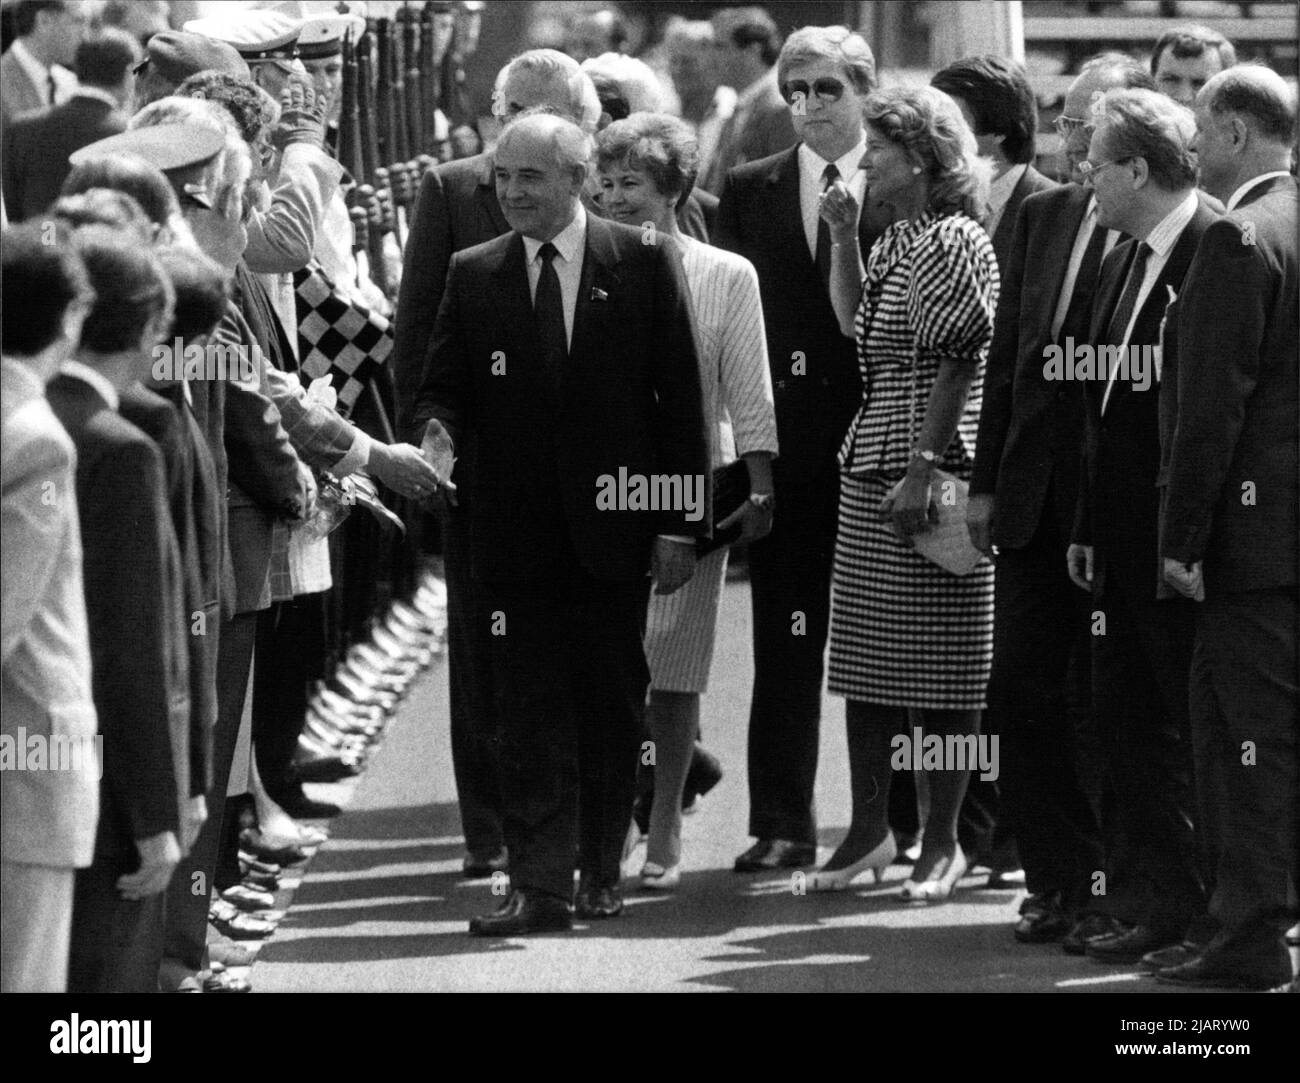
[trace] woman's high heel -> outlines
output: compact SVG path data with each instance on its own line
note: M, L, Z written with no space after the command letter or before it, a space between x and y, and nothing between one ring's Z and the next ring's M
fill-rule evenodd
M959 880L964 876L968 869L968 862L962 848L958 845L946 871L942 877L921 881L907 880L903 885L900 893L901 897L909 901L931 903L947 901L955 891Z
M817 892L839 891L847 889L856 877L867 870L874 870L876 883L882 882L885 870L891 865L897 854L896 842L891 830L883 841L861 858L845 867L834 871L816 871L807 880L807 890Z
M679 886L681 877L681 868L680 863L670 867L665 867L653 862L648 861L643 865L640 875L640 884L642 888L652 890L674 890Z

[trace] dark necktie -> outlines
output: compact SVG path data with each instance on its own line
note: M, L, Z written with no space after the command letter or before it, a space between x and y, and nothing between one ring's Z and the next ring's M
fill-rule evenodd
M819 214L816 239L815 263L824 284L829 288L831 268L831 242L828 223ZM830 188L840 176L835 164L831 163L827 165L822 174L823 183L822 192Z
M56 81L51 71L47 73L48 100L48 104L52 106L56 103Z
M552 379L558 384L564 363L567 358L567 341L562 294L558 275L553 262L558 253L554 245L546 241L539 250L542 265L535 293L534 306L543 358Z
M1062 343L1071 335L1076 343L1083 343L1087 339L1092 304L1095 293L1108 232L1098 224L1094 228L1076 276L1070 301L1057 340Z
M1139 291L1144 277L1147 259L1152 249L1144 242L1139 242L1127 276L1126 283L1117 306L1108 324L1104 344L1118 347L1125 342L1125 335L1134 312Z

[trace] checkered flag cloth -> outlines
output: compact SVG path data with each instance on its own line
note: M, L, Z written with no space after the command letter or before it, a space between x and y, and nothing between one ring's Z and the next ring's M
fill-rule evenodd
M315 260L294 274L299 340L300 368L310 380L327 375L338 395L337 411L346 418L379 366L385 364L393 348L394 334L388 319L341 295L332 281Z

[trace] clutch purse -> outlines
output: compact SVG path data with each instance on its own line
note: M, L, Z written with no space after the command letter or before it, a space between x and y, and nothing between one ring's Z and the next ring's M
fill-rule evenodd
M740 537L741 527L738 522L722 531L717 525L732 514L748 500L750 493L749 469L741 458L712 472L713 500L713 528L710 537L696 539L696 552L699 557L709 554L719 548L733 544Z

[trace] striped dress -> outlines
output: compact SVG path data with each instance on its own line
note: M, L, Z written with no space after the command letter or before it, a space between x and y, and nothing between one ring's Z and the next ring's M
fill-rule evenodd
M999 287L996 259L986 232L967 215L928 213L914 222L896 222L878 239L870 252L855 326L865 397L840 449L841 499L833 569L828 689L834 694L883 705L944 709L983 709L992 653L994 567L986 559L967 577L955 577L901 544L878 509L881 501L907 469L940 365L948 360L979 365L956 433L938 466L968 480L974 459L984 367L991 338Z
M694 315L704 401L704 417L717 419L718 428L711 454L714 469L752 451L778 452L773 394L767 356L764 322L756 271L745 258L684 236L678 238ZM647 617L645 651L654 690L699 693L706 690L714 647L718 607L726 569L727 549L723 547L699 561L691 581L670 596L651 594Z

